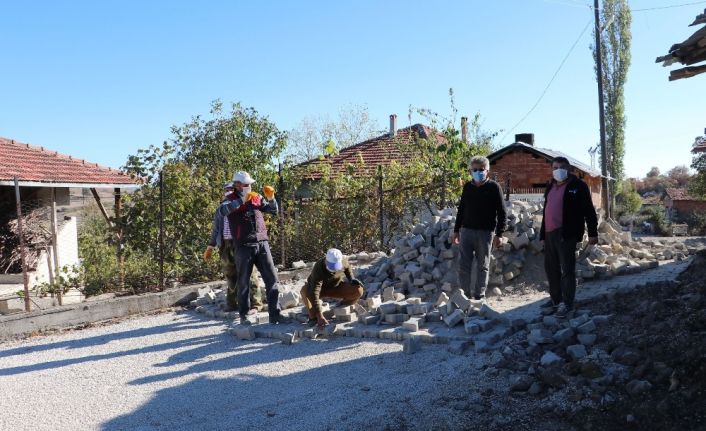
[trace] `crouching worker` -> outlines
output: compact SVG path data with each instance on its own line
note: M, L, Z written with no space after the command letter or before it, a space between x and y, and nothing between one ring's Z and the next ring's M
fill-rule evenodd
M340 305L351 305L355 303L362 297L364 290L362 283L357 279L353 277L350 265L339 249L328 249L326 257L316 262L308 278L301 291L301 295L309 316L309 324L317 323L321 328L329 323L322 313L320 298L327 297L341 299Z

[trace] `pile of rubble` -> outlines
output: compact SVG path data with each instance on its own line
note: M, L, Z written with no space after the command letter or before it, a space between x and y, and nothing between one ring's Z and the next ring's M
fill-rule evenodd
M423 299L435 300L441 292L449 293L458 287L457 270L458 245L452 243L455 209L445 209L428 222L418 224L407 234L400 237L394 242L395 248L390 257L383 258L359 275L365 284L368 297L379 295L381 291L391 286L398 292ZM659 260L684 259L690 251L681 243L666 245L659 241L633 241L629 232L619 231L619 226L610 221L600 221L599 226L599 245L589 247L586 237L577 253L577 276L583 279L605 278L656 267ZM508 229L503 235L503 245L491 253L489 285L496 295L502 294L501 287L512 291L511 285L525 269L529 254L538 255L543 249L543 244L539 239L542 215L542 204L513 201L508 206ZM530 280L536 283L541 280Z

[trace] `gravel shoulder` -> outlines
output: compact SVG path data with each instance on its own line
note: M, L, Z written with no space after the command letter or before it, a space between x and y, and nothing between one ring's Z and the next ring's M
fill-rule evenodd
M279 429L327 429L380 428L401 429L415 426L405 420L409 411L433 412L430 405L436 398L437 389L451 385L474 364L480 366L483 357L449 355L444 346L427 346L415 355L404 355L400 343L344 339L308 340L290 346L264 341L242 342L225 332L227 325L181 311L131 319L112 325L9 342L0 345L0 394L0 430L48 430L61 429L84 430L206 430L233 427Z

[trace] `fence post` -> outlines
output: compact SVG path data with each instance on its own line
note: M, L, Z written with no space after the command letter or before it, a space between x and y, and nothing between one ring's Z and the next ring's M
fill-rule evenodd
M383 177L383 170L382 165L378 165L378 183L379 205L379 216L380 238L380 251L384 251L385 247L384 240L384 200Z
M509 201L510 194L511 180L512 173L510 172L509 171L506 177L506 201Z
M284 216L285 218L284 202L285 204L284 195L284 181L282 173L282 164L279 162L278 169L279 210L280 245L281 261L281 265L285 268L287 267L286 262L286 253L285 246L286 242L285 233L285 223Z
M124 255L123 252L123 228L121 216L122 209L121 188L114 188L114 207L115 229L116 243L117 241L116 254L118 266L119 285L120 289L124 289L125 285Z
M50 220L51 226L52 248L54 267L54 271L59 279L60 269L58 251L58 235L57 220L56 197L56 187L51 187L51 209ZM58 304L63 306L63 297L61 289L61 286L58 286L57 295ZM51 270L50 272L51 276L50 278L54 278Z
M160 170L159 177L159 269L160 275L159 286L161 290L164 290L164 220L164 191L163 170Z
M19 184L17 177L15 177L14 180L16 203L16 208L18 220L18 233L20 246L21 262L23 274L24 294L25 311L29 313L30 309L29 284L29 280L26 256L26 252L23 234L22 211Z

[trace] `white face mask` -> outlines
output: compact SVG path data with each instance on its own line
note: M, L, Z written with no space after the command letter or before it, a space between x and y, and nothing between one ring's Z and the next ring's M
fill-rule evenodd
M243 186L242 189L241 194L244 196L251 192L251 186L249 185L247 186Z
M558 169L553 170L553 175L554 179L558 182L562 182L567 179L568 175L568 171L567 170L562 168L558 168Z
M227 192L224 192L223 196L226 200L227 199L231 192L225 191Z

